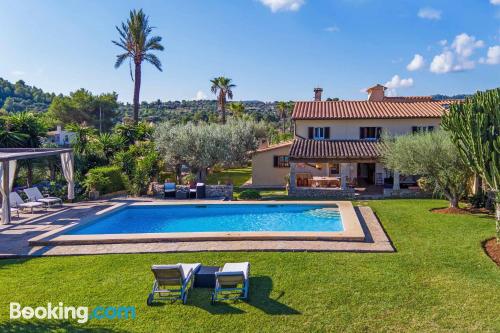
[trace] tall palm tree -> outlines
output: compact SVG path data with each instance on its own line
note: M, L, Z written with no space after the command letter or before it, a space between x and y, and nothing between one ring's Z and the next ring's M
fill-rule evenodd
M277 103L277 111L279 119L282 121L282 133L285 133L286 119L288 115L289 104L286 102L285 102L282 101Z
M221 115L221 120L222 124L226 124L226 111L225 106L228 99L233 100L233 94L232 89L236 87L236 85L231 83L232 81L230 78L222 77L223 76L214 78L210 82L212 83L211 90L214 94L218 95L217 100L218 110Z
M150 36L154 27L149 26L149 18L141 9L138 11L134 10L130 12L130 16L126 22L122 22L121 27L115 26L120 36L119 41L111 41L126 52L118 55L114 67L119 68L125 60L129 60L130 73L131 77L134 82L133 112L133 120L137 125L139 113L139 101L141 81L141 65L144 60L152 64L160 71L162 71L162 65L159 59L151 51L163 51L164 47L160 43L163 37L157 36ZM135 69L134 76L132 73L132 62L134 63Z
M238 119L243 117L245 111L245 107L243 103L241 102L234 102L229 105L229 109L235 118L239 118Z

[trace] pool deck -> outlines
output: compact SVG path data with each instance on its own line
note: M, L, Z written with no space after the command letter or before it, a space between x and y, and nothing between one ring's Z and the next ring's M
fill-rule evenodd
M292 201L225 202L215 201L168 201L119 199L118 200L87 202L65 205L62 209L54 210L19 221L14 221L9 225L0 225L0 258L35 256L77 255L92 254L166 252L232 251L337 251L360 252L395 252L392 244L372 210L368 207L352 207L351 202ZM123 205L160 204L218 204L222 203L233 204L237 203L242 204L262 203L269 204L339 204L345 208L341 212L343 220L355 218L358 222L352 225L351 231L345 224L345 231L356 237L350 239L335 233L338 238L323 238L316 233L294 234L290 238L282 237L284 233L279 233L278 237L269 238L271 233L259 234L248 237L247 233L232 233L233 238L218 239L220 235L203 235L209 237L204 239L183 234L183 238L172 238L172 234L160 237L148 235L143 239L134 235L133 239L110 239L109 235L89 235L103 237L103 239L85 240L66 239L63 237L88 237L88 235L60 235L65 231L82 223L86 223ZM50 242L50 240L59 240L60 242ZM359 232L363 235L360 239Z

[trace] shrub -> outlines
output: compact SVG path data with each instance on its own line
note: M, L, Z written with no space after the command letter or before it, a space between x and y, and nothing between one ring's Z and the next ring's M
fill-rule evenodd
M248 189L241 192L239 196L239 199L246 200L260 200L261 198L261 196L259 192L255 190Z
M120 168L116 166L104 166L102 167L97 167L90 169L86 176L84 183L85 188L89 191L94 189L98 191L102 194L110 193L125 190L126 186L126 182L123 176Z

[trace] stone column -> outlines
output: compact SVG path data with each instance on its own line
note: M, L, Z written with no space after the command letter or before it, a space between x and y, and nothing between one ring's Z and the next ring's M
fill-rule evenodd
M394 169L393 176L393 191L399 191L400 189L400 181L399 177L400 177L399 171L395 170Z
M342 190L346 190L347 188L347 176L350 171L350 167L349 163L341 163L340 166L341 184L341 188Z
M291 162L290 165L290 190L294 190L296 187L296 163Z

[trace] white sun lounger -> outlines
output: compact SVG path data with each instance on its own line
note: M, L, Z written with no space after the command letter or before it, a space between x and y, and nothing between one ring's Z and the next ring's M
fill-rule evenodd
M17 192L12 192L9 194L9 198L12 207L22 209L30 209L32 214L34 209L35 208L39 207L43 208L44 204L40 202L24 202Z
M30 201L35 202L39 202L45 204L49 207L52 205L57 204L62 205L62 199L55 197L44 197L40 191L37 187L32 187L34 188L30 188L24 189L24 191Z
M201 266L201 263L187 264L179 263L175 265L153 265L151 269L155 277L155 279L152 290L148 297L147 302L148 306L152 304L156 297L157 299L182 300L184 304L187 302L188 291L190 290L193 284L192 282L195 274ZM170 288L174 286L174 290ZM176 286L179 289L175 289Z
M216 283L214 291L212 295L212 303L223 300L248 299L250 266L249 262L243 262L239 263L226 263L220 271L215 273Z

